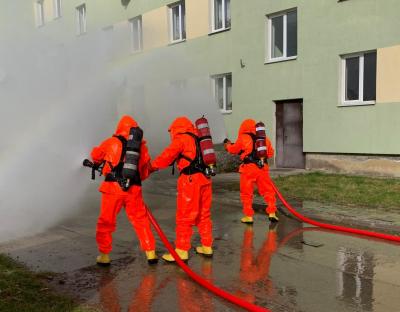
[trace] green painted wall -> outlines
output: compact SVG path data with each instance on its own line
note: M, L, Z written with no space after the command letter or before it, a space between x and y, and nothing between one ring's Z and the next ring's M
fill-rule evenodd
M400 154L400 146L396 134L400 132L400 123L396 121L400 112L400 103L384 104L378 103L372 106L338 107L339 102L340 54L369 50L399 44L400 40L400 20L395 12L400 12L400 2L393 0L386 1L372 0L351 0L340 3L331 0L271 1L233 1L233 17L232 38L235 48L232 52L234 80L234 112L226 121L237 127L241 119L251 112L252 117L259 116L267 121L270 126L274 124L274 101L295 98L304 98L304 152L389 154ZM266 36L265 25L265 15L287 9L297 6L298 12L298 60L264 65ZM243 58L247 66L243 69L238 68L239 58Z
M396 12L400 12L400 2L396 0L351 0L340 2L329 0L305 0L301 1L287 0L254 0L250 1L232 0L232 27L231 31L197 39L166 49L174 49L188 56L211 74L233 72L233 113L225 116L228 133L233 139L242 119L248 117L263 119L270 127L269 134L274 140L275 108L274 101L287 99L304 98L304 152L329 153L400 154L400 146L396 134L400 132L400 123L397 119L400 114L400 103L386 103L369 106L339 107L340 55L395 45L400 43L400 20ZM298 11L298 60L269 64L264 64L266 55L266 15L295 7ZM151 5L137 0L131 11L136 4L139 12L164 5L172 1L151 1ZM245 64L245 68L240 67L240 58Z
M274 141L275 133L275 101L279 100L300 98L304 99L304 152L321 153L400 154L400 147L397 136L400 131L400 103L379 103L369 106L339 107L340 55L385 47L400 44L400 0L348 0L340 3L335 0L231 0L232 20L232 30L188 41L177 45L165 47L159 50L172 52L191 60L192 64L197 64L200 74L209 75L227 72L233 72L233 113L225 116L226 126L230 137L235 138L241 120L248 117L265 120L269 128L269 134ZM296 60L265 65L266 51L266 15L295 7L298 11L298 56ZM175 1L155 0L132 0L126 10L118 0L86 0L88 15L88 32L122 21ZM64 18L51 22L55 25L36 30L47 35L57 37L62 32L68 40L76 40L73 8L83 2L82 1L64 1ZM121 64L138 61L146 55L130 55L128 51L117 60ZM164 59L155 60L154 67L159 66L166 70L174 71ZM240 65L241 58L245 65L244 69ZM28 24L34 23L33 16Z

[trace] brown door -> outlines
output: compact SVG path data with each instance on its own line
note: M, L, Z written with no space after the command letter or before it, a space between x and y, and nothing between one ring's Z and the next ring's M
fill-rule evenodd
M276 159L277 167L288 168L305 168L305 156L303 152L303 116L302 107L303 105L302 100L296 100L294 101L288 101L276 102Z

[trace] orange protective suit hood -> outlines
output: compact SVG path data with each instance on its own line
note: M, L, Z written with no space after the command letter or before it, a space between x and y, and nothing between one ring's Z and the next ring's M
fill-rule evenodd
M197 134L196 130L192 122L186 117L177 117L172 123L168 130L171 134L171 137L174 138L179 134L187 132L195 134Z
M115 133L115 135L124 137L127 139L129 135L131 127L138 127L138 125L137 123L132 117L125 115L120 120L117 126Z
M239 135L246 133L251 133L256 134L256 124L255 120L251 119L247 119L243 121L239 129Z

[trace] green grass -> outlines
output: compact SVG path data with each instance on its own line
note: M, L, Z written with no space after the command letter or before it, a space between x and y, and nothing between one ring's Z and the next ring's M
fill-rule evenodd
M56 294L44 283L39 274L34 274L21 265L12 260L4 255L0 255L0 311L14 312L35 311L41 312L54 311L61 312L65 311L82 312L88 312L88 309L80 307L71 299L61 295Z
M288 198L302 200L311 200L323 203L332 203L350 206L356 206L392 209L400 209L400 179L390 179L340 175L336 174L328 174L316 172L291 176L275 178L274 180L283 195Z

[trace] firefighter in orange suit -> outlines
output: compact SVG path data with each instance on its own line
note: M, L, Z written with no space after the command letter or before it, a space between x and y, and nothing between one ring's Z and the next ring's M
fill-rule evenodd
M112 234L116 228L116 217L124 205L127 216L138 236L141 245L141 249L145 251L149 264L157 263L157 257L155 251L155 240L150 227L150 223L142 195L141 181L145 180L149 174L148 166L150 162L150 158L145 140L142 140L140 147L140 153L138 165L139 176L130 184L128 189L124 190L118 180L122 175L127 142L131 127L138 127L138 123L129 116L123 116L119 122L114 135L102 142L100 146L93 148L91 156L95 165L99 166L100 164L105 163L101 173L106 177L99 190L102 194L100 215L98 219L96 233L96 239L100 254L97 258L98 265L109 265L111 261L109 255L112 249Z
M240 221L244 223L253 223L253 219L254 211L252 207L253 199L254 185L257 185L259 193L264 199L267 204L266 211L271 222L278 222L278 218L276 215L276 210L277 212L275 193L270 182L269 169L267 162L260 164L260 159L257 158L255 147L256 123L253 119L248 119L243 121L239 129L237 141L233 144L227 139L225 139L224 144L225 150L232 154L240 155L242 162L239 168L240 178L240 195L243 207L243 212L244 216ZM266 138L267 157L270 158L274 156L274 150L269 139Z
M169 166L176 161L180 174L177 185L178 194L177 198L175 250L182 260L187 260L189 256L188 252L191 247L191 238L193 231L192 227L197 225L201 240L201 246L196 247L196 252L203 255L211 257L213 253L212 246L213 241L212 234L211 208L212 194L211 180L198 168L193 165L196 161L197 150L196 141L197 130L189 119L185 117L178 117L171 125L169 129L172 142L159 156L152 161L151 166L152 171L165 168ZM171 254L164 254L163 259L168 262L173 262L175 261Z

